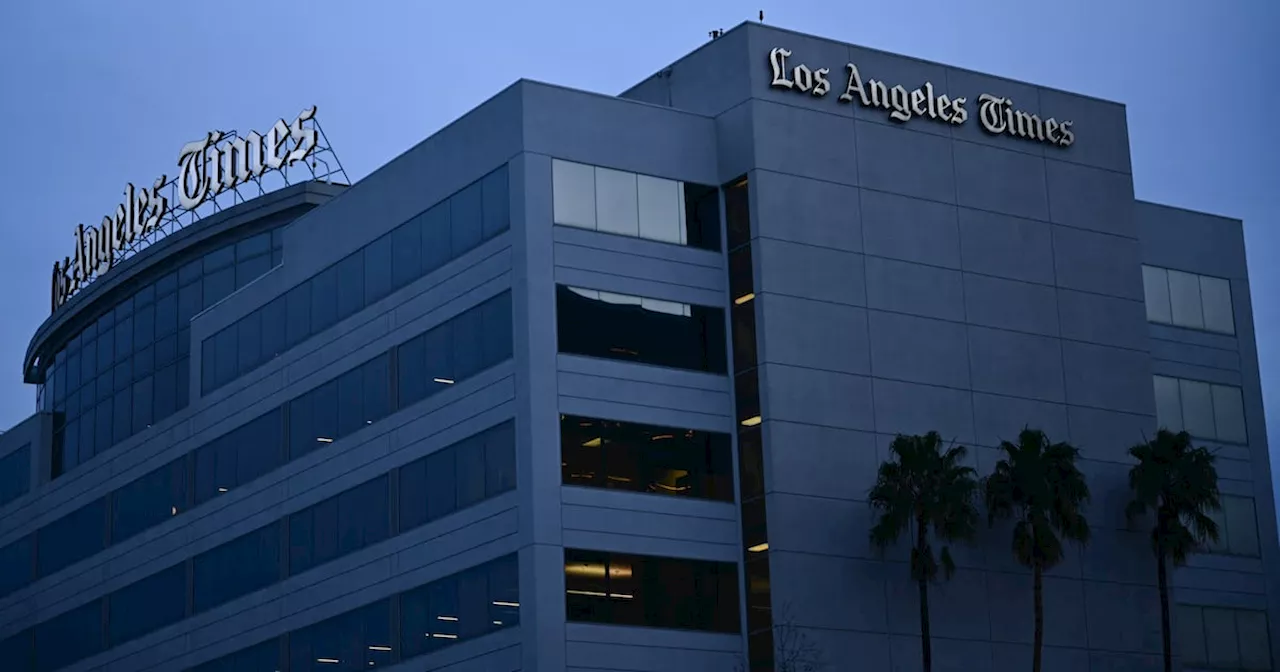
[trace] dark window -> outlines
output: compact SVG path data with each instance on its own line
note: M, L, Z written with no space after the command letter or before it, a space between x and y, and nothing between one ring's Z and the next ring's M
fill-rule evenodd
M512 358L513 347L512 301L510 291L503 293L485 302L480 308L482 314L481 337L483 344L483 360L487 366Z
M109 645L114 646L146 634L183 619L186 614L186 563L180 563L114 592L108 598Z
M0 459L0 506L7 504L28 492L30 481L30 444L26 444Z
M149 375L136 382L133 387L132 422L132 433L140 432L150 426L153 420L153 411L154 399L153 380Z
M97 599L35 626L36 671L41 672L50 672L97 653L103 650L103 628L102 599Z
M175 333L178 327L177 306L177 295L173 293L158 295L155 305L155 332L157 337Z
M744 501L764 494L764 474L761 431L759 425L741 430L738 437L739 445L739 464L741 475L741 496Z
M391 236L385 235L368 245L364 250L364 265L365 275L364 282L365 306L369 305L388 295L392 290L392 259Z
M34 662L34 651L33 630L27 629L0 641L0 659L11 665L15 670L24 671L32 669Z
M337 264L338 283L337 290L337 319L341 320L357 312L364 307L364 258L362 253L357 252L348 256Z
M402 627L401 638L405 658L426 654L445 647L459 639L458 577L454 575L440 579L430 584L404 594L402 598Z
M203 307L209 307L220 301L232 293L236 287L236 269L232 267L227 267L205 275L203 279Z
M181 457L116 490L113 494L113 512L111 542L117 544L144 530L159 524L186 509L188 489L187 484L186 459Z
M422 220L421 228L421 261L424 274L436 270L453 258L451 243L450 208L449 202L445 201L429 209L420 216Z
M729 255L730 290L733 301L731 311L734 358L734 370L739 373L756 366L757 360L756 346L755 309L751 247L747 244Z
M722 374L726 371L724 320L722 309L557 286L557 321L560 352Z
M392 231L392 247L393 251L392 266L392 282L394 287L402 287L421 276L422 269L421 228L422 220L416 217Z
M311 287L311 282L305 282L286 293L286 347L291 347L301 342L310 335Z
M485 368L483 345L484 341L482 315L481 310L477 307L461 313L452 320L454 336L453 341L453 374L456 379L466 379Z
M193 579L194 611L198 613L260 589L281 579L281 556L280 523L272 523L195 557L193 563Z
M279 466L282 461L282 422L280 409L275 409L239 428L202 446L195 451L195 503L200 504L262 475Z
M564 484L733 501L730 436L718 433L561 415L562 468Z
M732 251L751 240L750 208L748 198L749 194L747 177L743 177L725 188L724 192L726 223L728 242L728 249Z
M772 630L770 569L767 552L758 553L750 553L745 564L746 582L747 626L749 633L768 632ZM752 655L756 653L753 648Z
M132 354L134 346L134 319L131 314L117 319L117 325L115 331L115 343L116 349L115 358L117 362L124 360Z
M16 540L0 548L0 597L8 595L30 583L33 578L34 543L35 533Z
M338 312L337 308L338 280L337 266L331 266L314 277L311 281L312 286L311 297L311 324L310 333L314 334L326 329L336 323Z
M686 236L687 244L694 247L716 251L720 251L720 213L719 190L714 187L689 183L684 183L684 204L686 215Z
M155 305L138 306L133 319L133 340L137 348L144 347L154 342L155 334Z
M426 479L426 520L434 520L457 511L458 490L457 467L457 451L447 449L438 451L426 457L425 461Z
M195 283L178 288L178 309L177 318L179 331L188 326L190 320L204 308L203 299L203 290L201 281L197 279Z
M483 218L482 237L486 240L509 228L510 213L509 208L509 188L507 167L504 165L497 170L489 174L482 179L483 204Z
M241 373L249 371L262 360L262 339L263 335L262 322L263 311L259 310L248 315L237 324L233 325L226 330L235 333L238 356L236 362L227 365L233 372L226 382L229 382Z
M236 271L236 289L240 288L267 273L273 267L269 250L267 253L242 259L237 262Z
M736 564L565 549L567 616L569 620L610 624L701 630L730 633L739 632L737 571Z
M515 438L513 422L507 421L435 452L401 468L399 487L399 528L404 531L436 519L491 496L495 496L515 487Z
M450 321L437 326L423 335L425 367L422 377L429 396L454 384L457 378L454 356L454 323Z
M388 477L384 475L321 502L289 517L290 550L289 555L290 575L297 574L385 539L390 535Z
M46 577L102 550L105 546L105 531L106 517L105 498L100 498L37 530L38 564L38 576Z
M221 331L213 338L216 348L214 377L216 382L216 387L235 379L238 373L239 355L238 349L239 341L239 335L237 327L233 325Z
M455 448L456 483L457 495L457 508L461 509L469 507L485 499L486 493L485 444L483 436L474 436L457 444Z
M758 387L758 369L753 368L736 376L734 384L735 388L737 419L741 427L752 427L761 423L761 410Z
M349 672L388 665L393 661L391 631L391 599L384 599L290 633L289 639L289 672L327 672L335 670Z
M287 297L283 296L275 299L265 305L261 310L262 347L261 351L262 355L261 360L256 365L275 357L282 353L287 348Z
M453 257L457 257L476 247L482 240L483 215L482 211L483 203L482 181L476 181L450 198L451 248Z
M423 335L412 339L399 346L397 351L398 365L398 372L399 404L402 409L422 399L427 395L428 385L424 377L425 365L425 340Z
M482 436L485 447L485 488L487 498L516 489L515 429L513 421L507 421L485 432Z

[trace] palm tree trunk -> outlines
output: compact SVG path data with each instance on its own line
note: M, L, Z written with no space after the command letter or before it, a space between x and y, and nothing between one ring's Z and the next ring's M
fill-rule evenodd
M922 672L931 672L932 668L930 627L928 601L928 586L927 577L923 569L923 555L927 546L927 530L924 517L920 516L917 522L917 559L922 564L918 580L922 655Z
M1173 672L1171 644L1171 633L1166 561L1164 553L1157 553L1158 571L1158 586L1161 609L1161 626L1164 668L1164 672Z
M1034 620L1033 667L1033 672L1041 672L1042 662L1042 651L1044 634L1043 619L1043 611L1042 568L1039 562L1033 562L1033 598Z

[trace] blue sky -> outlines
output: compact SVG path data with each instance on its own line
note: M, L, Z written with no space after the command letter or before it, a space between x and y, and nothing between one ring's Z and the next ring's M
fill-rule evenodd
M21 383L21 360L31 334L48 315L50 264L70 252L75 223L94 223L119 203L124 185L174 171L177 149L212 128L262 128L317 103L324 129L351 178L357 180L520 77L616 94L704 42L710 29L732 27L764 10L766 23L1126 103L1137 198L1244 219L1271 436L1280 437L1280 266L1271 262L1280 250L1280 95L1275 73L1280 71L1280 4L1273 1L1082 0L1066 3L996 1L822 2L808 0L593 2L383 2L234 0L206 3L17 0L0 4L0 270L5 322L0 332L0 428L8 428L34 412L35 388Z

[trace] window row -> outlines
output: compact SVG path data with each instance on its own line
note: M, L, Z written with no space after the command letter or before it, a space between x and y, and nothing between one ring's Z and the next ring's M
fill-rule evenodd
M736 634L740 632L737 566L733 563L717 562L580 550L565 548L565 559L567 620L616 625L698 630Z
M194 672L351 671L386 665L436 651L457 641L471 639L502 628L519 626L518 568L516 556L510 555L395 595L192 668ZM136 631L138 619L164 625L164 615L177 620L183 616L172 596L183 597L185 566L178 565L152 577L156 582L144 586L144 581L73 610L0 643L0 658L7 662L5 670L50 672L142 634Z
M1185 431L1197 438L1242 444L1247 442L1247 435L1241 387L1161 376L1153 376L1157 419L1160 427L1175 431Z
M0 459L0 508L25 494L29 491L31 479L30 468L31 448L30 444L26 444Z
M1267 617L1265 612L1239 609L1178 605L1176 612L1176 626L1178 631L1175 640L1180 646L1183 665L1215 669L1251 671L1267 671L1272 669Z
M1260 550L1255 505L1253 497L1220 495L1221 509L1208 513L1218 525L1219 539L1216 543L1211 543L1209 551L1216 553L1255 557L1260 557Z
M106 618L87 618L76 610L39 624L16 636L18 646L35 641L41 669L54 669L136 638L248 594L515 488L515 445L513 423L508 421L228 542L114 592L91 604L101 605L88 610ZM41 652L40 642L58 640L51 633L70 638L64 646ZM73 633L65 631L68 622L81 628Z
M168 464L0 549L0 597L60 570L278 468L501 361L511 357L511 301L509 290L488 300L219 437Z
M723 374L727 368L724 317L722 309L571 287L557 285L557 319L559 351L564 353Z
M40 391L42 409L54 414L54 451L50 476L56 477L188 405L187 365L190 344L188 323L192 317L263 274L281 261L281 229L260 233L209 252L134 292L75 336L54 356L52 365L44 372L44 383Z
M733 501L732 457L730 436L720 433L664 427L567 415L560 415L563 484L726 501Z
M420 214L202 342L202 394L206 394L264 364L294 346L469 251L509 228L509 194L507 169L504 165Z
M562 225L718 251L720 247L718 192L716 188L554 159L552 163L554 223Z
M1147 317L1152 322L1234 335L1235 329L1230 282L1226 279L1143 265L1142 266Z

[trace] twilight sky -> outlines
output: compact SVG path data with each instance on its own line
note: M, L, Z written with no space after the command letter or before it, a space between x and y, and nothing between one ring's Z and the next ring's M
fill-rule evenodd
M21 383L21 360L32 333L49 314L49 275L53 261L71 252L75 224L95 224L120 202L123 186L174 173L178 148L210 129L262 129L315 103L325 132L353 181L364 176L520 77L611 94L618 93L706 41L709 29L729 29L763 9L768 24L1126 103L1137 198L1244 219L1272 447L1280 445L1280 267L1280 191L1280 80L1280 4L1272 0L1082 0L1054 3L1005 0L895 2L659 0L631 3L572 0L562 2L390 0L376 2L240 0L205 3L12 0L0 3L0 310L0 429L11 427L34 412L35 388Z

